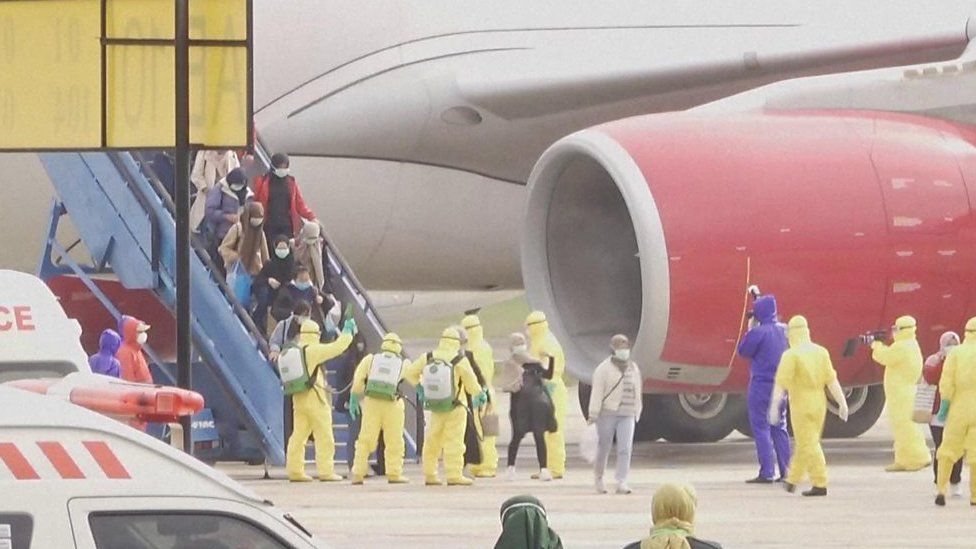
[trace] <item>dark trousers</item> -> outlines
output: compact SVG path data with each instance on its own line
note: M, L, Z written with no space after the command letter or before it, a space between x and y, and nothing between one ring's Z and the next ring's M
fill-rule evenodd
M531 431L525 430L525 423L530 423L537 424L541 422L519 422L515 410L515 404L513 401L510 413L510 418L513 429L513 433L511 441L508 447L507 465L511 467L515 465L519 446L523 438L530 432L532 433L535 442L537 458L540 469L545 468L547 463L547 450L545 440L545 430L544 426L538 425L534 425Z
M944 427L930 425L930 430L937 452L942 443ZM961 481L962 468L963 464L962 457L952 467L950 482L952 484L959 484ZM937 480L938 474L938 459L933 459L933 468Z
M251 314L255 326L266 336L268 311L276 294L276 292L268 285L266 280L262 279L262 282L257 283L253 286L252 291L254 298L253 310Z

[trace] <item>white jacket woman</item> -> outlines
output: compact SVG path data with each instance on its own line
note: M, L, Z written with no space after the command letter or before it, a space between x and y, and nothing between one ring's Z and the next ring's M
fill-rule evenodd
M191 183L197 188L197 194L190 210L190 229L195 232L199 231L199 225L204 220L207 195L216 186L217 182L225 178L230 171L241 166L234 150L218 151L208 150L197 152L190 177Z
M636 422L642 414L642 378L638 367L630 358L630 342L625 335L614 335L611 341L612 355L603 361L594 372L590 399L588 423L596 423L599 439L598 450L594 468L595 487L598 493L607 493L603 477L615 435L617 442L616 477L618 494L631 494L627 481L630 466Z

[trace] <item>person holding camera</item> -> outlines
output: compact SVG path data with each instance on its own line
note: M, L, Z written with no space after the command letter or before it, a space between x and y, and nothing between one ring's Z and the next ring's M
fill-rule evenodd
M923 358L916 336L917 322L912 316L903 316L898 318L892 328L893 342L890 346L878 340L871 341L872 359L885 368L884 385L887 415L892 429L894 440L894 462L884 469L889 472L918 471L931 465L931 457L923 435L912 419L917 385L923 371Z

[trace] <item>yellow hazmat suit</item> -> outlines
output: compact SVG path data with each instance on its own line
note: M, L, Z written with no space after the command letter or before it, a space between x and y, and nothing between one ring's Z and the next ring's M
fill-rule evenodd
M876 362L885 367L884 382L887 413L894 437L894 463L885 469L890 472L901 471L915 471L927 467L931 462L931 457L922 433L912 419L917 383L922 374L923 358L916 336L916 322L913 317L904 316L897 319L894 329L894 342L890 347L879 341L872 342L872 357Z
M821 445L821 438L827 410L825 390L837 382L837 377L828 352L825 348L812 342L806 319L801 316L795 316L790 321L788 327L789 348L782 356L776 373L774 395L783 388L787 392L791 424L793 428L795 448L785 481L792 487L802 482L808 474L814 488L827 488L827 473L825 457ZM780 402L780 398L773 401ZM777 412L776 419L780 417Z
M299 341L305 355L305 362L310 378L317 365L322 364L311 390L293 395L293 432L288 441L286 453L286 468L289 479L293 481L310 481L304 470L305 447L310 435L314 434L315 444L315 456L319 479L325 481L337 481L343 479L334 472L335 446L332 417L331 395L326 389L324 362L340 355L348 348L353 339L353 334L344 331L333 343L325 344L320 343L321 331L317 323L307 319L301 326Z
M465 445L464 440L467 416L467 407L463 403L463 399L459 398L459 403L449 412L431 412L431 421L427 426L422 455L422 461L426 485L442 484L437 473L440 454L444 452L445 471L449 485L467 485L473 482L463 475ZM443 332L437 348L431 353L433 357L448 363L454 363L454 392L459 395L461 390L472 396L479 395L482 390L466 357L455 363L460 351L460 337L457 331L449 328ZM429 355L425 354L412 363L404 373L404 380L412 385L420 384L424 368L427 364Z
M403 464L405 448L403 437L404 423L404 401L399 397L393 400L379 396L371 396L367 389L367 380L373 364L374 355L365 356L355 369L352 388L352 395L362 402L361 406L362 420L360 432L355 444L355 452L352 470L353 483L361 483L367 472L369 456L377 448L380 432L384 434L385 450L385 465L388 482L396 484L408 482L407 478L403 476ZM396 333L388 333L384 338L381 345L382 353L402 359L402 341ZM404 369L409 363L403 360ZM403 368L399 374L402 380Z
M970 468L971 498L972 505L976 505L976 317L967 321L964 342L951 351L946 359L940 384L943 406L949 408L943 435L943 441L937 452L938 464L938 492L943 501L950 479L952 465L960 459L965 451Z
M554 479L562 478L565 473L566 452L565 447L565 420L567 400L567 390L563 377L565 370L565 358L563 350L555 336L551 333L545 314L540 311L534 311L527 316L526 326L530 342L529 354L539 358L546 362L545 356L550 356L554 358L554 368L552 380L546 384L553 401L557 426L557 431L552 433L545 433L545 438L547 449L547 466Z
M480 319L474 315L467 315L461 322L468 335L468 350L472 353L484 379L484 388L489 394L489 405L484 409L484 413L490 413L495 412L495 393L492 387L495 367L492 347L484 340L484 334ZM485 437L481 432L481 422L477 421L475 423L481 437L482 462L471 467L471 472L477 477L494 477L497 471L498 461L498 455L495 436Z

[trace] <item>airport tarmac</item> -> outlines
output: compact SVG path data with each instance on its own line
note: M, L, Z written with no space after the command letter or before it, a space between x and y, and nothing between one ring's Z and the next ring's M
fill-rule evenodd
M693 484L699 495L697 530L699 537L720 542L725 548L866 547L976 548L976 508L969 505L968 498L950 499L947 508L935 508L931 470L897 474L885 473L882 468L891 461L890 432L884 419L859 439L825 442L830 478L830 492L827 498L809 498L787 494L780 484L768 486L745 485L743 481L756 475L753 441L737 433L715 444L640 443L636 446L630 483L635 492L630 495L596 495L592 488L592 472L578 456L576 445L583 422L575 403L570 404L570 464L566 479L545 483L528 479L535 469L534 449L527 443L519 450L518 479L510 482L504 476L505 433L500 437L499 450L503 464L498 479L479 479L473 487L424 487L419 464L407 464L406 473L414 482L405 486L389 486L382 478L368 479L365 486L317 483L289 484L280 469L271 471L276 480L260 480L262 468L223 464L218 467L292 514L309 529L337 548L389 547L406 548L454 547L461 548L492 547L500 530L498 515L500 503L513 495L529 493L539 497L547 507L552 527L560 534L567 548L619 548L646 535L650 525L650 503L654 488L667 481ZM612 464L608 471L608 481L612 480Z

